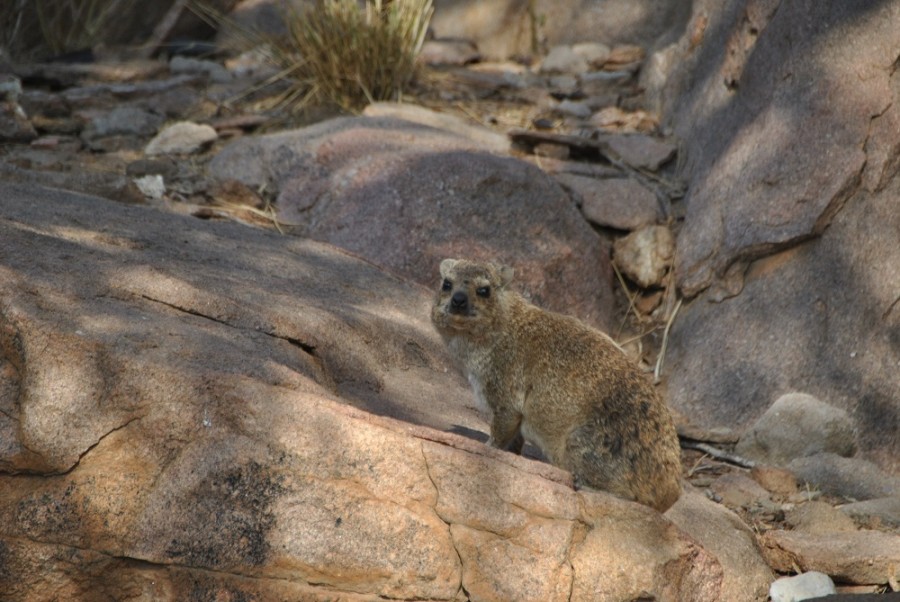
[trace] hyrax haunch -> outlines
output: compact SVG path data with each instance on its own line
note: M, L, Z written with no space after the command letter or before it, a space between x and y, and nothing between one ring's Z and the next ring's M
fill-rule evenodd
M606 491L665 512L680 496L680 450L672 418L653 386L609 337L575 319L538 308L507 288L513 270L493 264L447 259L439 265L443 281L432 311L432 320L471 382L478 405L491 411L490 445L519 453L523 437L536 444L552 463L572 472L578 484Z

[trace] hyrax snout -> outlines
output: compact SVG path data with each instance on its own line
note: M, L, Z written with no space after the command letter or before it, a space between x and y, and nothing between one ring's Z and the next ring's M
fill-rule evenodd
M607 335L574 319L538 308L507 288L514 272L509 268L489 263L447 259L440 264L442 282L432 310L432 321L472 384L477 405L491 414L490 445L519 452L524 438L537 445L552 463L572 472L578 484L607 491L665 512L680 496L680 451L672 418L653 386Z

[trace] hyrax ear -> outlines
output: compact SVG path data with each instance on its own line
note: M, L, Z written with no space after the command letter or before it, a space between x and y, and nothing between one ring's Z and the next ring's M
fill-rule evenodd
M499 266L498 272L500 276L500 283L501 287L504 287L511 282L514 276L514 268L507 266Z
M447 258L441 261L440 266L440 276L446 278L450 272L458 262L459 260Z

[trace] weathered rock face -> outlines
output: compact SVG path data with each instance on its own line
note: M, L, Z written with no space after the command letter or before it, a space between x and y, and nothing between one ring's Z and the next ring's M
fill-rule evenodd
M900 224L896 201L900 191L900 72L895 68L900 54L900 6L896 3L736 2L695 2L693 18L680 42L653 55L648 82L665 75L666 111L682 141L682 173L690 185L685 222L677 240L676 275L681 292L697 299L683 308L673 326L669 342L670 400L675 406L706 424L746 425L781 394L802 389L848 411L865 435L860 442L864 454L892 472L900 471L900 407L900 381L895 377L900 363L900 246L896 245Z
M254 189L263 185L278 192L279 220L298 226L297 233L339 246L429 286L437 285L437 264L447 256L499 261L515 267L522 290L539 306L577 316L601 328L609 327L612 304L612 273L608 251L558 184L537 168L517 159L490 154L483 150L504 151L508 143L498 141L494 135L472 133L450 122L434 127L391 117L341 118L296 131L239 140L222 150L210 164L213 177L237 179Z
M212 223L49 189L0 185L0 548L0 598L14 601L40 599L331 599L528 600L719 599L723 573L718 561L653 510L599 493L573 491L568 473L411 422L444 428L480 428L470 409L455 404L469 395L427 321L430 292L327 245L230 224ZM406 419L407 424L354 409L351 405Z

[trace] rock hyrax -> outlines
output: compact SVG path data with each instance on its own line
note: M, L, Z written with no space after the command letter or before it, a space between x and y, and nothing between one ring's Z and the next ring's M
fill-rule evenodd
M524 437L539 447L552 463L572 472L578 484L607 491L665 512L680 496L680 450L672 418L653 386L608 336L572 318L537 308L506 287L512 278L512 269L487 263L447 259L440 264L442 283L432 310L432 320L470 380L478 406L491 411L490 445L519 453Z

